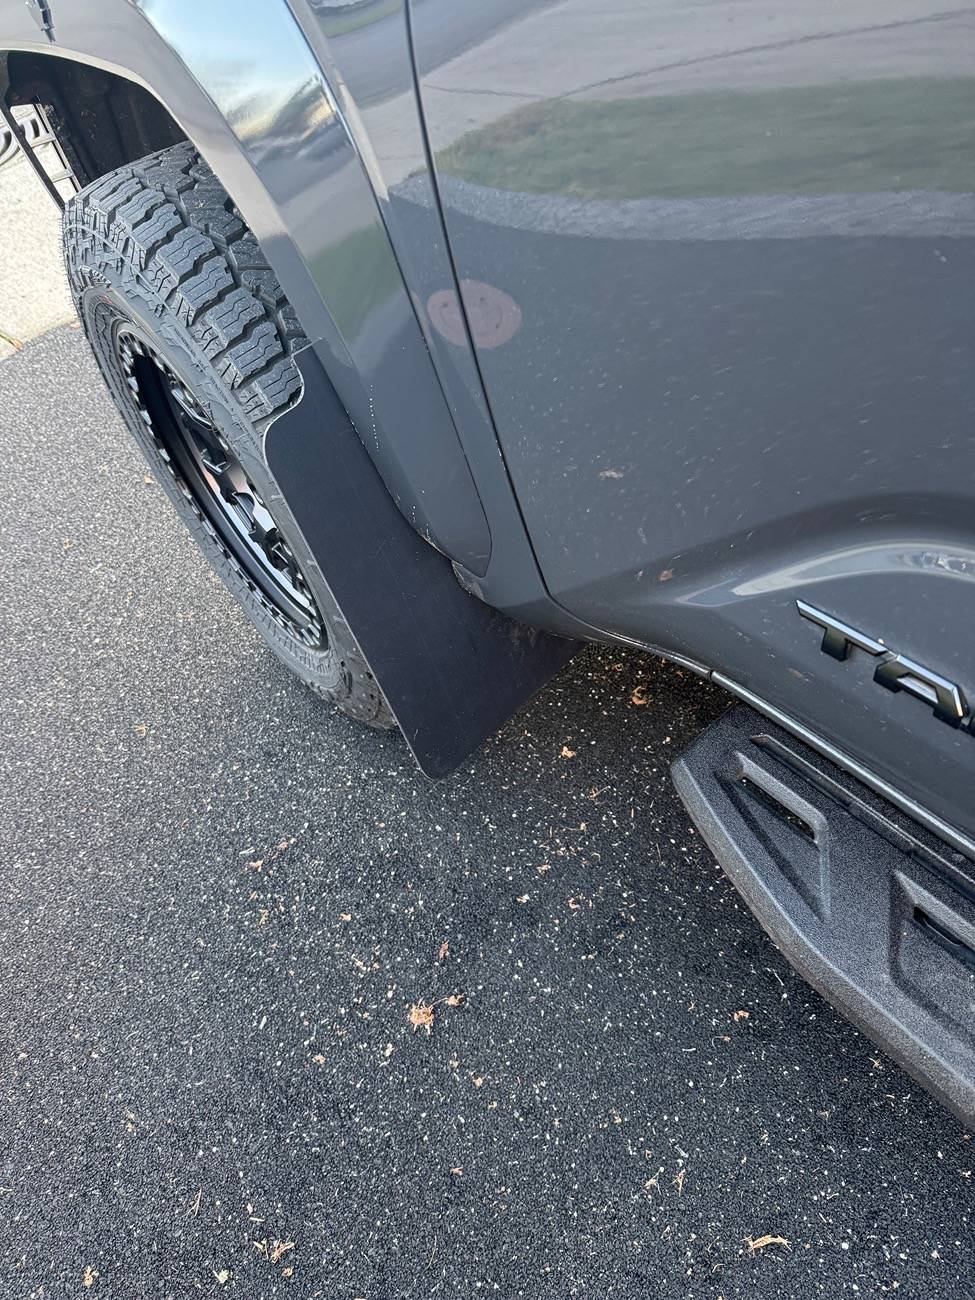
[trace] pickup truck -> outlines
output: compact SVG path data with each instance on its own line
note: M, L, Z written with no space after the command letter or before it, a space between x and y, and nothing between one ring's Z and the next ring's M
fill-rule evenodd
M692 818L771 938L810 981L969 1124L975 1119L975 51L971 11L958 0L833 0L807 7L752 0L221 0L0 0L0 110L63 215L65 268L81 322L122 418L202 551L275 653L318 695L370 727L399 727L424 773L446 776L590 640L640 647L721 684L733 705L676 762L672 776Z

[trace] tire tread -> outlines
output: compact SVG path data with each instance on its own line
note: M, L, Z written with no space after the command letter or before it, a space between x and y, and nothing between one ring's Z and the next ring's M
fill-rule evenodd
M188 141L142 159L98 180L70 200L64 213L68 276L77 292L81 288L85 233L93 230L141 272L147 284L181 319L237 399L247 416L262 428L295 403L301 392L301 378L291 356L308 342L259 245L207 165Z

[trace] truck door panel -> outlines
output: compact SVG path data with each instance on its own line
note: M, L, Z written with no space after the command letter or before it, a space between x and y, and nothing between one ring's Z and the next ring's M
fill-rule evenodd
M862 1L797 9L764 3L586 3L536 4L448 62L425 58L424 27L413 23L420 91L446 227L470 312L514 302L519 323L509 339L479 345L478 361L506 460L548 590L572 614L605 631L700 659L957 825L975 829L971 789L975 734L939 721L923 698L883 689L862 652L842 662L821 653L817 629L797 613L797 598L830 613L957 683L975 701L975 540L972 533L975 190L973 159L975 25L963 7L902 0L879 11Z

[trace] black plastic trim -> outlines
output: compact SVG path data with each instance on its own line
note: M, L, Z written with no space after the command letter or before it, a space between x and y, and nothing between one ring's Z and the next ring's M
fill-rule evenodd
M337 604L383 693L421 769L433 779L449 774L576 653L580 643L555 637L520 624L461 590L448 560L420 538L399 512L335 393L313 348L308 347L295 356L305 386L299 403L271 424L265 439L265 455Z

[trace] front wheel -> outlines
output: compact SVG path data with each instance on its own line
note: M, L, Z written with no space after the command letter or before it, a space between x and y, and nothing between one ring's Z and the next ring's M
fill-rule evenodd
M64 250L69 281L81 321L114 401L161 484L205 556L273 651L306 685L356 719L382 729L396 724L263 457L263 436L270 422L301 398L301 377L291 355L306 343L296 317L258 245L214 176L190 144L182 143L105 176L70 200L64 214Z

